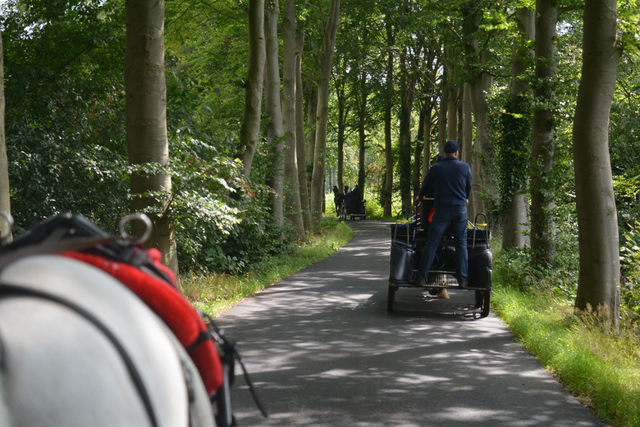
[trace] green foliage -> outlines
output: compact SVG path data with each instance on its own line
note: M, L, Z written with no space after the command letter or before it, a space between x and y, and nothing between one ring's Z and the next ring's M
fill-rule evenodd
M635 323L640 323L640 223L636 220L629 231L624 234L624 238L620 249L621 271L621 301L623 302L622 311L627 310L626 317Z
M511 97L505 106L504 112L501 114L496 131L497 174L500 187L500 200L499 213L506 212L514 196L517 192L525 190L528 177L529 161L531 149L531 110L528 106L525 97Z
M550 292L564 299L570 305L575 299L577 293L579 264L578 252L577 223L575 208L573 204L564 204L557 207L554 212L556 225L555 236L557 254L554 267L543 267L531 264L531 250L529 246L523 249L515 248L503 249L499 257L494 260L493 268L504 284L508 284L521 291L533 294L540 292Z
M13 135L12 142L7 148L11 186L12 208L16 222L14 233L19 235L36 223L54 214L65 211L82 214L103 228L111 232L115 232L118 220L128 213L128 165L125 159L104 146L85 145L75 146L64 144L62 140L32 130L25 135ZM33 137L40 134L37 147L30 148L29 141L22 141L21 137Z
M181 138L172 144L172 160L171 167L173 190L170 213L176 224L181 271L193 271L198 274L217 271L237 274L243 272L252 264L288 250L292 243L281 237L293 234L286 232L288 225L283 228L275 226L270 211L270 196L273 190L262 184L248 181L241 175L242 167L240 163L219 156L216 147L192 138Z
M640 354L638 350L638 331L634 327L623 329L618 336L602 329L602 324L595 313L583 313L578 316L564 298L558 298L555 294L546 292L526 293L507 285L506 278L496 275L492 295L493 308L508 325L518 339L566 388L577 396L579 400L588 405L600 419L613 426L632 426L640 424L640 392L637 379L640 374Z

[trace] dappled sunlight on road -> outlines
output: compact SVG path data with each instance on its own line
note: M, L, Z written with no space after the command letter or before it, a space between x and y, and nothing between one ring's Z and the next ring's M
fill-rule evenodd
M495 316L477 320L473 291L451 290L449 300L438 299L419 289L400 289L397 293L396 311L390 315L386 310L389 247L388 226L366 221L352 225L357 235L350 244L331 256L235 307L217 321L236 342L270 417L263 420L251 401L244 380L239 375L233 393L236 417L240 426L282 425L287 426L423 426L434 425L539 426L600 425L578 403L559 386L518 343Z

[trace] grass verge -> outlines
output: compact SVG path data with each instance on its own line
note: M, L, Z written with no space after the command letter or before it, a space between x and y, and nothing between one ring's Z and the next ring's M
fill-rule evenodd
M288 276L314 263L323 259L343 246L353 237L353 232L346 224L339 223L334 227L326 228L323 232L311 238L304 244L296 248L291 252L273 257L252 267L250 271L240 276L234 276L226 274L213 274L205 276L199 276L192 274L180 277L180 289L193 305L201 309L215 318L246 298L255 294Z
M558 380L597 416L611 426L640 426L640 352L637 346L637 331L625 331L615 335L600 328L598 320L594 314L576 315L571 305L550 293L527 294L517 289L500 283L499 277L495 277L492 295L493 308L508 325L521 343L541 362L542 366L555 376Z

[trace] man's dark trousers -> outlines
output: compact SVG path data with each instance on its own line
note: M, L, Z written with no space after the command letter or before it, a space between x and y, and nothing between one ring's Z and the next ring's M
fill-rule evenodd
M434 257L440 241L450 222L451 224L456 250L456 268L458 283L467 283L468 265L467 240L467 232L468 216L466 210L460 211L440 211L436 210L434 214L430 225L426 244L423 250L420 262L420 266L425 266L424 270L419 269L416 279L420 282L424 282L433 262Z

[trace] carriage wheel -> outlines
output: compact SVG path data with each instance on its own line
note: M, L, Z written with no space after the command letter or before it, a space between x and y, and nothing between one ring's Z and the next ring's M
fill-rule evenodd
M393 312L394 310L395 298L395 294L397 290L397 288L393 286L389 285L388 294L388 303L387 308L388 312Z
M477 289L475 292L476 305L481 309L481 313L480 317L483 318L488 316L490 312L491 294L491 290L486 290L482 291Z

